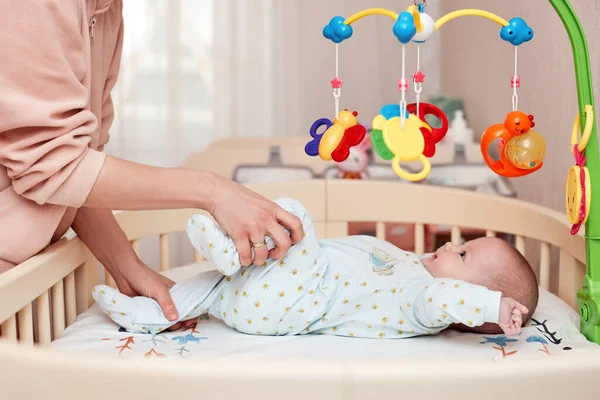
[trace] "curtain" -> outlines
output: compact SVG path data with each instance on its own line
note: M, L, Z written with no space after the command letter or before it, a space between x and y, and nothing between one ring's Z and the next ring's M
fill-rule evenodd
M119 81L113 93L116 109L115 122L107 152L133 161L162 166L180 165L189 154L199 151L212 141L232 136L287 136L306 135L312 122L321 117L333 117L333 100L329 81L335 76L335 46L321 36L322 28L335 15L348 16L367 7L364 0L292 0L138 0L124 2L125 42ZM344 82L340 106L359 111L362 122L369 122L382 105L398 101L397 82L400 75L401 47L392 33L393 21L378 15L355 23L353 37L340 45L340 76ZM440 57L441 37L437 36L421 48L421 68L427 76L422 97L439 93L441 69ZM407 53L407 73L412 73L416 67L416 52L413 44ZM381 0L379 6L400 11L397 0ZM431 2L426 9L434 18L439 16L438 2Z
M115 119L107 152L132 161L153 165L164 166L180 165L189 154L202 148L212 141L214 132L215 100L214 56L215 36L215 0L137 0L124 2L124 17L125 31L123 55L119 79L112 93L115 105Z

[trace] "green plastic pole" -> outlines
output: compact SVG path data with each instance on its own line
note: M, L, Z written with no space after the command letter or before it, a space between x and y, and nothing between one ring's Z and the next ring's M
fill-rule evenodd
M595 182L594 179L600 171L600 162L598 148L597 126L594 121L593 130L589 142L585 150L585 154L592 184L592 202L586 228L587 271L583 284L577 295L581 319L580 330L588 340L600 344L600 209L594 205L600 203L600 182ZM586 119L584 109L587 104L594 107L593 86L588 48L584 32L580 23L568 0L549 0L561 19L568 33L573 49L578 96L578 102L581 119L581 127L585 126Z

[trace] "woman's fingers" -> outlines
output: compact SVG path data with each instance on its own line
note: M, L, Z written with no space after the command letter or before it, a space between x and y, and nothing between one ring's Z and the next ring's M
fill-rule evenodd
M254 258L253 263L256 265L262 265L266 261L268 254L268 250L265 241L265 235L255 230L255 232L251 234L250 239L254 245L253 247L254 253Z
M193 326L197 321L197 319L190 319L192 320L184 321L182 324L184 329L187 329Z
M282 226L276 223L268 227L268 233L275 243L276 247L269 252L269 258L275 259L279 259L283 258L289 249L292 243L291 238Z
M290 231L290 235L291 243L295 244L301 241L305 234L302 224L300 219L294 215L282 209L280 209L277 214L276 221L282 225Z
M246 267L252 264L252 258L249 235L245 234L243 235L237 235L231 238L234 240L238 253L241 266Z
M168 286L164 285L160 280L156 282L157 287L153 290L151 289L152 296L158 303L166 317L170 321L176 321L179 317L177 310L170 295L169 291Z
M180 329L182 324L180 323L178 323L168 328L167 331L175 331Z

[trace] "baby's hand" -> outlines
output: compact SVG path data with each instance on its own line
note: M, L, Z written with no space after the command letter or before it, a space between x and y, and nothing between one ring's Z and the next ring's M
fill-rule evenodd
M502 297L500 306L499 319L498 324L507 336L515 336L520 332L522 323L522 315L528 313L528 309L524 306L520 304L514 299L506 297Z

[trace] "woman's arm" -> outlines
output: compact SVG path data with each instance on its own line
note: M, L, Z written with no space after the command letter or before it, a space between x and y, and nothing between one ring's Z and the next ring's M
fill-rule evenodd
M84 207L118 210L197 208L211 212L214 207L213 202L216 184L219 178L215 174L205 171L180 168L164 168L148 166L127 161L118 158L107 156L98 178L83 205Z
M168 291L174 282L150 269L139 259L116 220L111 211L102 209L79 208L72 227L79 237L88 247L101 264L106 268L114 279L121 293L130 296L146 296L156 300L167 318L171 321L178 319L178 314ZM188 324L194 321L185 321L184 326ZM170 329L179 329L179 324Z
M96 136L97 118L89 109L90 89L85 83L89 81L88 43L81 31L82 6L79 0L21 0L12 2L0 12L0 27L5 34L0 34L0 59L11 61L0 66L0 165L5 168L15 193L39 204L52 204L78 208L83 207L109 209L199 208L209 211L236 242L242 265L251 264L250 243L263 242L265 234L271 236L278 246L268 255L281 259L292 242L297 242L303 237L300 221L263 197L239 185L210 173L183 169L165 169L145 166L108 157L90 146ZM263 263L267 257L266 246L256 248L254 262ZM291 230L291 240L281 225ZM108 106L102 113L108 118Z
M169 169L146 166L126 161L108 156L96 182L83 206L92 208L131 209L199 208L207 211L214 216L218 223L233 239L239 252L241 265L246 266L252 263L261 264L269 257L277 259L283 257L292 243L297 243L303 238L304 234L300 220L271 201L239 184L206 171L178 168ZM266 235L272 237L278 247L269 252L265 246L255 248L254 261L251 254L251 243L263 242ZM283 227L290 229L291 236L286 233Z

